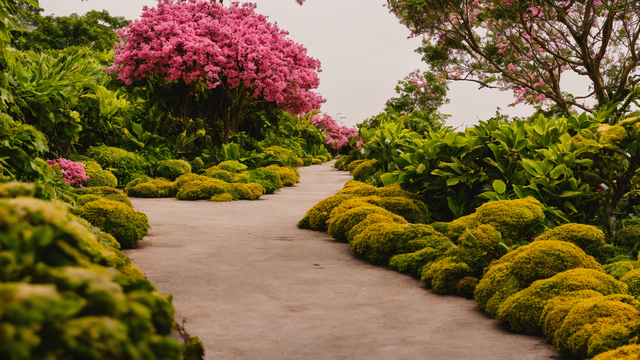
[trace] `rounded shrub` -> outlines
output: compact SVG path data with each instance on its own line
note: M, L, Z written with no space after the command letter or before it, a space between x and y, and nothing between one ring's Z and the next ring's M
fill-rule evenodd
M260 198L264 193L264 188L260 184L254 183L246 183L248 184L240 183L232 184L235 190L238 195L239 199L246 200L256 200Z
M376 188L376 195L383 197L401 197L410 199L414 199L418 200L418 196L416 194L403 190L399 185L395 184L391 184L383 187Z
M223 202L232 201L234 200L232 195L228 193L220 193L222 194L214 195L210 198L210 201L219 202Z
M93 161L81 161L85 166L85 173L90 176L95 173L102 170L104 169L97 162Z
M352 173L360 164L366 161L367 160L356 160L351 162L346 166L346 170L347 170Z
M615 279L620 280L625 274L629 272L640 268L640 263L637 261L623 261L621 262L617 262L603 266L604 271L608 274L614 277Z
M448 223L447 227L446 235L456 244L461 235L466 232L467 229L472 229L478 226L477 215L476 213L461 217Z
M287 167L280 167L276 165L272 165L264 168L264 169L269 170L276 172L279 176L281 183L285 186L291 186L296 184L299 180L299 176L294 169Z
M394 214L390 214L385 212L373 212L365 217L362 221L358 222L352 229L348 231L347 236L347 240L350 244L354 240L356 236L360 234L370 226L377 223L389 222L393 222L402 225L407 225L406 220L401 217Z
M217 165L219 169L234 173L239 173L246 170L247 166L237 161L233 160L226 160L228 161L224 161Z
M136 177L132 180L127 183L124 188L124 191L127 195L129 192L129 190L137 185L148 181L152 179L151 178L145 175L141 175Z
M152 198L171 197L176 197L178 190L175 182L171 182L164 179L152 179L146 182L140 183L129 189L128 195L134 197Z
M116 239L122 248L135 248L138 242L147 234L149 227L147 216L144 213L135 211L130 207L122 203L109 200L104 199L91 202L84 206L84 210L82 217L88 221L93 225L110 234Z
M427 287L431 288L434 292L442 294L447 294L468 295L458 293L459 288L464 288L464 286L459 286L460 281L464 279L473 278L473 271L466 263L457 261L454 257L445 257L423 267L422 272L421 280ZM474 283L478 280L476 279Z
M344 186L342 190L338 191L338 194L343 195L349 195L355 197L365 197L370 196L377 195L377 188L374 186L365 184L361 182L350 180Z
M547 302L555 297L582 290L592 290L605 295L621 294L625 295L629 292L626 285L601 271L587 268L575 268L557 274L547 279L539 280L535 282L528 287L509 297L501 304L497 313L497 318L508 324L513 331L532 334L542 332L542 314Z
M390 259L395 253L395 244L396 236L403 231L403 226L392 221L378 222L370 225L357 235L351 243L351 250L356 254L374 264L388 265ZM363 208L358 208L351 211L363 214ZM380 208L376 208L385 211L387 211Z
M132 208L134 207L128 197L115 188L109 187L93 187L91 188L74 189L74 193L79 196L86 195L95 195L99 196L108 200L120 202Z
M476 211L478 223L492 225L496 230L500 231L506 242L518 240L522 238L527 238L532 229L541 224L545 217L540 202L532 197L527 197L522 199L510 200L494 201L483 204Z
M181 187L186 184L193 181L205 181L209 180L209 177L191 173L192 174L186 174L179 177L175 180L175 184L177 189L180 190Z
M133 179L133 174L144 174L148 165L145 159L140 155L121 149L113 147L103 146L89 148L87 155L92 158L101 165L103 169L113 168L118 170L115 174L120 184L126 184Z
M246 171L243 173L248 176L248 181L259 184L264 187L265 193L270 194L281 188L283 186L279 175L275 171L264 168L257 168L257 169Z
M221 180L208 178L205 180L197 180L188 182L180 187L176 197L180 200L197 200L210 199L215 195L219 195L223 193L229 193L232 189L232 185Z
M366 160L359 164L352 172L354 179L358 181L363 181L370 180L373 175L379 170L379 167L377 166L378 162L375 158L371 160Z
M341 157L336 160L336 161L333 165L333 167L339 170L345 170L343 169L343 165L344 163L346 158L345 157Z
M324 199L317 203L309 210L307 212L304 218L299 222L298 227L302 228L306 228L319 231L323 231L327 230L328 225L327 223L334 208L336 207L345 201L353 197L349 195L335 195Z
M640 269L636 269L628 272L623 276L619 279L628 286L630 294L636 297L640 297Z
M620 347L610 351L600 354L591 360L637 360L640 356L640 344L633 344Z
M328 234L337 240L342 241L346 241L348 232L361 221L365 219L369 214L376 213L382 214L391 217L392 213L378 206L365 204L365 205L352 208L348 210L337 212L338 208L334 209L328 224Z
M100 170L90 174L85 186L90 187L97 187L102 186L113 187L117 187L118 181L114 174L107 170Z
M593 257L586 255L583 250L571 243L552 240L547 241L536 241L528 245L522 246L493 262L487 269L484 276L479 282L475 292L475 298L479 305L483 309L492 317L497 317L498 309L507 298L528 287L535 281L550 278L557 274L570 269L581 268L590 269L604 273L601 266L597 263Z
M282 147L276 146L273 146L262 149L265 154L266 153L271 154L275 156L279 159L282 166L287 166L298 167L303 166L304 162L292 151Z
M556 297L548 301L543 314L545 337L558 349L568 352L577 357L592 357L600 353L608 351L628 343L631 338L629 332L619 325L624 324L628 326L640 321L640 312L636 308L640 303L633 296L625 295L611 295L605 296L592 290L588 296L583 291ZM620 339L621 335L626 335L627 339Z
M209 169L205 171L204 176L221 180L229 183L234 182L235 177L234 174L226 170L216 169L218 170L216 170Z
M315 159L317 159L320 163L324 163L328 161L327 158L321 155L319 155L314 158Z
M182 175L190 173L192 171L191 166L187 161L181 160L177 160L174 159L170 160L165 160L160 162L156 171L157 175L167 179L173 181Z
M204 169L204 165L205 167L203 160L199 157L197 157L188 163L191 165L191 171L195 173L196 173Z
M604 233L599 229L594 226L581 224L569 223L571 224L565 224L545 232L537 237L535 240L556 240L569 242L573 243L585 251L587 254L599 259L601 254L601 250L606 244L605 242L606 238Z
M404 273L408 273L417 277L421 275L423 267L427 264L435 261L443 255L448 250L454 246L450 240L442 235L433 235L420 239L412 240L407 243L406 247L414 246L422 248L410 253L399 254L392 257L389 264L392 269Z

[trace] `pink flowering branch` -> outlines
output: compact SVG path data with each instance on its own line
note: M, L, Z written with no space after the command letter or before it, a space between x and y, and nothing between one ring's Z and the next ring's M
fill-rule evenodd
M358 129L341 126L331 117L325 114L318 114L312 117L311 121L314 126L324 133L327 138L327 144L329 148L334 150L337 152L346 145L348 145L351 139L359 136ZM358 141L357 149L363 142Z
M472 1L434 0L388 0L389 9L412 31L412 36L424 36L424 43L420 50L434 71L452 81L470 81L486 87L513 91L516 98L515 104L522 102L538 106L556 105L567 114L573 106L590 111L584 99L594 99L599 105L624 99L630 89L640 82L637 68L640 55L638 50L640 30L640 4L633 0L555 0L542 2L531 0L476 0ZM562 90L562 76L567 70L590 79L591 89L583 96L575 96Z
M62 180L66 182L75 187L82 188L84 183L90 178L85 172L85 165L81 163L72 161L64 158L58 158L60 159L47 160L47 164L53 167L58 165L62 174Z

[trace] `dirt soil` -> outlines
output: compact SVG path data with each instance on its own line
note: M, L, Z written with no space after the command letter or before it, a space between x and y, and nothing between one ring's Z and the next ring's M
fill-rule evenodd
M301 182L255 201L240 201L220 203L204 201L179 201L173 198L157 199L131 198L135 208L148 214L151 228L138 249L125 251L132 260L163 294L173 293L173 303L177 310L176 321L183 322L186 331L204 341L207 359L385 359L492 359L557 359L560 355L539 337L512 334L481 312L474 301L457 297L437 295L421 287L419 280L355 258L346 244L336 242L325 233L298 229L295 225L314 204L336 193L350 177L347 172L333 170L329 164L300 168Z

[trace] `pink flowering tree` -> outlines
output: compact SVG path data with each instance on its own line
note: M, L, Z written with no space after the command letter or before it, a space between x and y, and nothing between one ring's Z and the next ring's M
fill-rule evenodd
M322 132L324 133L327 138L327 146L334 151L334 155L338 153L343 148L352 144L355 139L359 139L357 143L354 147L359 148L363 141L360 141L358 129L339 125L332 117L325 114L317 114L311 118L312 124Z
M522 102L538 106L555 105L567 115L572 107L593 111L585 100L595 101L597 109L605 103L623 101L640 79L637 69L639 58L640 2L633 0L400 0L388 0L389 9L416 36L423 36L423 45L419 50L435 72L449 80L472 81L483 87L514 91L517 103ZM592 86L583 94L570 94L562 89L562 75L572 72L588 79Z
M278 106L295 115L317 109L324 100L313 91L319 84L320 62L308 56L304 47L287 38L288 33L269 22L265 16L254 12L255 5L232 3L230 7L204 0L191 0L183 2L159 0L156 8L146 8L140 19L118 32L121 40L116 49L114 65L109 69L128 85L143 84L145 80L165 88L173 87L177 89L175 94L179 101L174 113L182 119L185 131L190 118L194 117L194 109L206 114L208 129L212 138L222 138L226 144L231 133L237 133L241 124L243 112L250 107Z

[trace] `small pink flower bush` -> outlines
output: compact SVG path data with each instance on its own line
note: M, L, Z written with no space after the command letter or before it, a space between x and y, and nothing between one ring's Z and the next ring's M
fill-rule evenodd
M68 159L62 158L52 160L47 160L47 164L51 166L59 165L62 172L63 176L62 180L66 182L75 187L83 188L83 183L87 181L90 177L84 172L85 165L81 163L72 161Z
M327 137L327 144L331 149L338 150L349 143L349 139L359 136L359 133L357 129L338 125L333 118L325 114L324 115L316 114L311 120L313 125L323 132ZM358 147L362 144L361 138L358 142Z
M268 21L266 16L256 13L254 4L248 3L240 5L236 2L226 7L214 1L192 0L181 2L159 0L156 8L145 8L140 18L118 32L121 42L116 45L114 64L109 70L117 74L119 79L130 85L132 81L150 77L159 76L166 81L183 81L187 84L202 85L209 90L221 86L226 89L234 89L243 86L251 96L275 103L291 113L298 114L318 109L325 100L313 91L319 84L320 61L306 55L306 48L287 37L288 33Z

